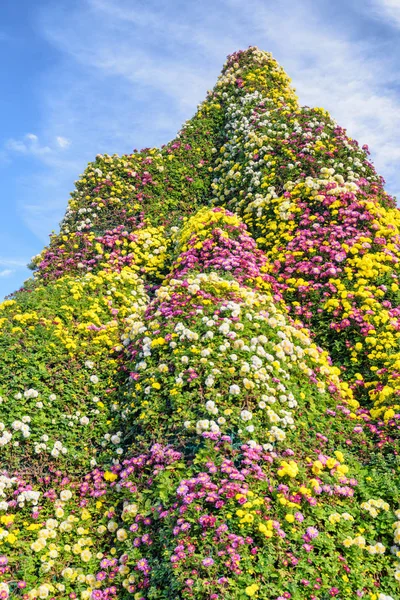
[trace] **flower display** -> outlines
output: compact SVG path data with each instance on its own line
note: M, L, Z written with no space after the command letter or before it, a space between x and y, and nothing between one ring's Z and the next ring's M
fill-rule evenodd
M400 300L399 292L400 226L399 213L392 198L384 191L382 178L377 175L368 157L368 147L361 148L323 109L301 108L294 102L290 91L284 90L279 102L263 90L266 68L261 73L250 64L251 81L260 85L243 85L239 95L234 88L222 93L222 101L226 107L225 138L214 168L216 176L212 185L216 202L238 212L268 259L269 273L277 279L278 287L292 312L311 328L319 344L326 348L363 405L373 407L371 414L389 421L400 408L397 380L400 355L398 351ZM227 69L233 78L245 71L249 80L248 63L250 54ZM264 54L263 62L268 63L269 57Z
M148 148L122 157L98 154L76 184L58 234L32 263L34 276L0 306L0 599L158 600L328 600L398 600L400 596L400 396L399 213L368 157L368 149L351 140L323 109L301 108L286 74L270 54L252 47L229 56L214 88L174 140L160 149Z

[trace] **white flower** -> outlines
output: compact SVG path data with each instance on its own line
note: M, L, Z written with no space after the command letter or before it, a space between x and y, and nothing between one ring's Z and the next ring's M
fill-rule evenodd
M232 395L236 395L240 394L240 389L238 385L234 384L232 385L231 385L229 389L229 393Z
M0 447L5 445L10 442L12 438L12 434L6 430L0 437Z
M230 330L230 324L228 322L224 322L219 328L219 330L221 333L226 335Z
M208 430L210 426L210 424L209 420L205 419L201 420L199 420L196 425L196 432L199 434L203 433L201 432L207 430Z
M121 528L122 529L118 529L116 534L117 536L118 541L120 541L121 542L126 540L128 536L126 530Z
M95 384L96 384L100 381L99 380L98 376L95 375L91 375L90 377L90 381Z
M115 532L118 528L118 524L114 521L109 521L109 523L107 525L107 529L111 532Z
M40 586L39 585L38 592L39 598L44 599L48 597L49 593L49 589L47 585L45 584Z
M243 421L247 421L251 420L253 415L252 414L251 412L246 410L242 410L241 413L241 418Z
M209 374L205 381L205 385L208 387L212 387L214 384L215 380L213 376Z
M272 444L268 443L267 444L263 444L263 447L264 451L269 452L270 452L274 449L273 448Z
M85 366L88 368L93 368L94 366L94 362L89 360L85 361Z
M85 426L89 424L89 418L86 416L84 416L80 418L80 424Z
M51 530L57 528L58 524L58 521L55 519L50 519L52 518L48 519L47 518L46 524L46 528L50 529Z
M218 410L216 406L215 407L215 402L211 400L210 400L206 402L205 407L208 412L215 415L218 413Z

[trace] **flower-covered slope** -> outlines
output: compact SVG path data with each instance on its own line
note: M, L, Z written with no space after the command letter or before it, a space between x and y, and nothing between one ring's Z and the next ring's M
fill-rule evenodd
M80 473L84 465L87 469L96 464L97 458L113 446L108 435L118 401L118 369L122 350L121 335L146 307L146 295L141 281L133 271L125 268L120 272L102 271L73 278L66 274L49 287L39 286L19 294L18 300L7 300L0 307L0 350L2 358L0 364L0 433L1 465L40 478L52 464L67 465L71 473Z
M256 72L251 52L230 61L231 78L243 78L239 94L234 88L223 92L225 121L225 138L215 165L214 202L228 207L241 215L260 248L266 252L270 268L291 310L310 326L319 343L327 349L363 404L373 406L373 415L391 419L400 408L397 380L400 375L400 296L399 292L400 216L392 198L384 191L382 178L378 176L368 158L368 147L359 148L323 109L300 108L294 103L290 92L280 97L280 103L262 89L266 71Z
M34 257L32 266L38 269L38 274L42 280L51 280L59 277L66 272L89 272L106 266L117 270L123 265L137 264L141 262L143 246L146 260L150 259L159 264L159 256L165 253L168 235L167 226L179 225L183 218L208 202L213 171L213 147L219 144L222 116L221 105L211 99L204 102L195 116L185 124L176 139L160 149L150 148L125 156L98 155L94 162L90 163L76 185L60 228L59 234L51 236L50 245L39 255Z
M398 346L398 212L363 150L320 109L300 108L287 76L270 54L252 48L229 56L217 84L173 142L160 149L146 149L125 157L98 156L77 183L59 233L33 262L34 278L0 308L0 598L98 599L301 600L400 599L400 526L397 394Z

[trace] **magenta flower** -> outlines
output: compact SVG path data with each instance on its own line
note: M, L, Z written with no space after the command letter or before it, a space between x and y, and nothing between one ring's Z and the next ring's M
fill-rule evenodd
M317 528L311 526L306 529L306 535L307 535L309 539L313 539L317 537L318 537L319 533L318 529L315 529Z
M203 559L202 564L202 565L206 567L210 567L214 564L214 560L211 558L210 557Z

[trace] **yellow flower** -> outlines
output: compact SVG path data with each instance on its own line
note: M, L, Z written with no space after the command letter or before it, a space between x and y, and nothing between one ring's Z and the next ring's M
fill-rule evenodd
M13 533L9 533L6 538L6 541L11 545L12 545L16 542L17 538Z
M344 461L344 457L342 452L340 451L335 451L334 453L336 457L339 462L343 462Z
M299 471L298 467L296 462L292 460L288 461L290 462L284 461L281 462L281 467L278 471L278 476L283 476L287 474L289 477L294 478L296 477Z
M285 520L289 522L289 523L293 523L295 519L294 515L290 514L288 514L285 516Z
M83 550L80 555L83 562L89 562L92 556L92 554L88 548L87 548Z
M341 516L339 513L332 513L329 517L328 519L331 524L334 524L340 522Z
M252 585L246 587L245 591L246 595L251 597L255 595L257 592L259 588L260 587L256 584L252 584Z
M321 461L317 460L313 462L312 472L316 475L317 475L321 473L324 467Z

